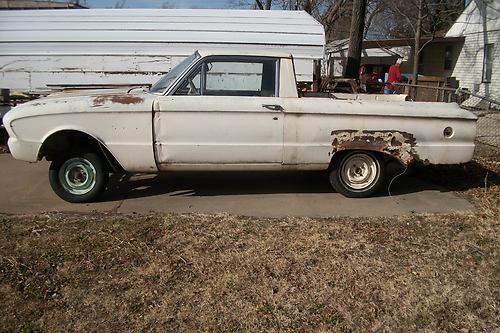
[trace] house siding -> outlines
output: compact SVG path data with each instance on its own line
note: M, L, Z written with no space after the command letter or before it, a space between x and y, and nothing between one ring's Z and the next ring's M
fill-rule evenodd
M421 65L419 69L419 74L422 75L431 76L448 77L453 76L453 67L457 62L460 55L460 51L462 47L462 43L456 42L454 43L442 43L430 44L426 46L420 56L423 57ZM447 47L451 47L451 69L445 69L445 51ZM411 72L411 63L408 72Z
M494 43L493 55L493 59L500 59L500 31L493 31L486 34L475 34L467 36L461 53L458 59L452 75L459 81L460 87L475 91L482 95L490 97L496 100L500 100L500 70L498 61L493 62L491 82L482 82L483 64L485 44ZM472 99L470 103L474 102L476 104L480 101L476 99ZM479 107L480 105L470 105Z
M493 53L493 59L500 59L500 1L491 1L477 0L471 2L447 33L447 37L465 36L465 41L462 50L458 58L451 76L454 76L459 82L461 88L465 88L496 100L500 100L500 64L499 60L493 61L492 76L490 82L482 82L483 74L484 48L486 44L494 44ZM472 97L464 104L474 107L486 107L489 103L482 102L477 98Z

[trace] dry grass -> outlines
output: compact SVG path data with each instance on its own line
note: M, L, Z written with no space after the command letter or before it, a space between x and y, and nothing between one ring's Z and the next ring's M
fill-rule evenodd
M7 144L8 136L8 135L5 129L1 128L0 129L0 154L3 153L8 153L9 151ZM0 120L0 125L1 123L1 118Z
M0 142L0 154L4 153L8 153L10 152L8 147L6 143L5 145L3 142Z
M225 215L182 215L148 216L106 214L77 215L56 213L39 216L0 216L0 321L4 331L86 332L91 331L144 331L291 332L304 331L327 332L491 332L499 329L498 315L499 297L499 261L498 254L499 210L497 204L472 215L434 215L393 218L273 219L242 218ZM483 200L498 201L498 197L489 192Z
M167 331L244 332L496 332L500 331L498 308L500 304L499 248L500 192L497 160L476 161L462 166L425 168L419 176L444 184L468 197L479 208L475 214L424 215L394 218L268 219L246 218L224 215L169 215L71 214L49 213L45 215L0 216L0 331L49 332Z
M143 216L49 214L45 216L1 216L0 279L0 320L5 331L188 331L286 331L361 332L430 331L457 332L463 330L491 332L498 328L498 212L475 215L418 216L401 218L312 220L306 219L260 220L222 215L211 216L195 215Z

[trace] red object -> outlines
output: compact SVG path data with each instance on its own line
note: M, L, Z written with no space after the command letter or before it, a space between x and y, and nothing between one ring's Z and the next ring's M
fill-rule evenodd
M393 89L392 84L390 83L396 82L400 82L401 80L401 74L399 69L399 65L394 64L392 65L391 65L389 69L387 82L389 87L389 88Z
M366 66L364 65L362 65L359 70L359 76L360 78L366 74L367 70L366 71Z

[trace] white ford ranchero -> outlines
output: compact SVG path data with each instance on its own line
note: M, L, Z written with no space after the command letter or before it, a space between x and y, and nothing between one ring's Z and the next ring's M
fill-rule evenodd
M94 201L106 187L109 173L126 172L156 172L182 170L326 170L334 190L350 197L365 197L374 194L383 185L385 167L388 162L396 161L405 166L418 163L431 164L455 164L469 161L473 156L477 117L455 104L387 101L346 100L315 97L299 97L296 84L292 56L270 52L253 53L229 52L196 52L174 68L149 89L103 90L56 94L18 106L5 115L4 123L9 135L9 148L14 158L32 162L45 158L51 162L49 177L52 188L62 199L72 202Z

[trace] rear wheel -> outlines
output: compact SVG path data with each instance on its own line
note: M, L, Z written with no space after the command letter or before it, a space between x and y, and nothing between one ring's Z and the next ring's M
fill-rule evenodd
M337 192L349 197L357 198L364 197L368 197L379 191L384 181L385 170L383 160L377 155L371 152L359 151L355 151L345 154L334 162L329 175L329 179L332 186Z
M85 153L80 155L74 155L69 157L56 160L52 162L49 171L49 180L52 188L59 197L66 201L74 203L82 203L95 201L107 186L109 175L100 157L94 153Z

